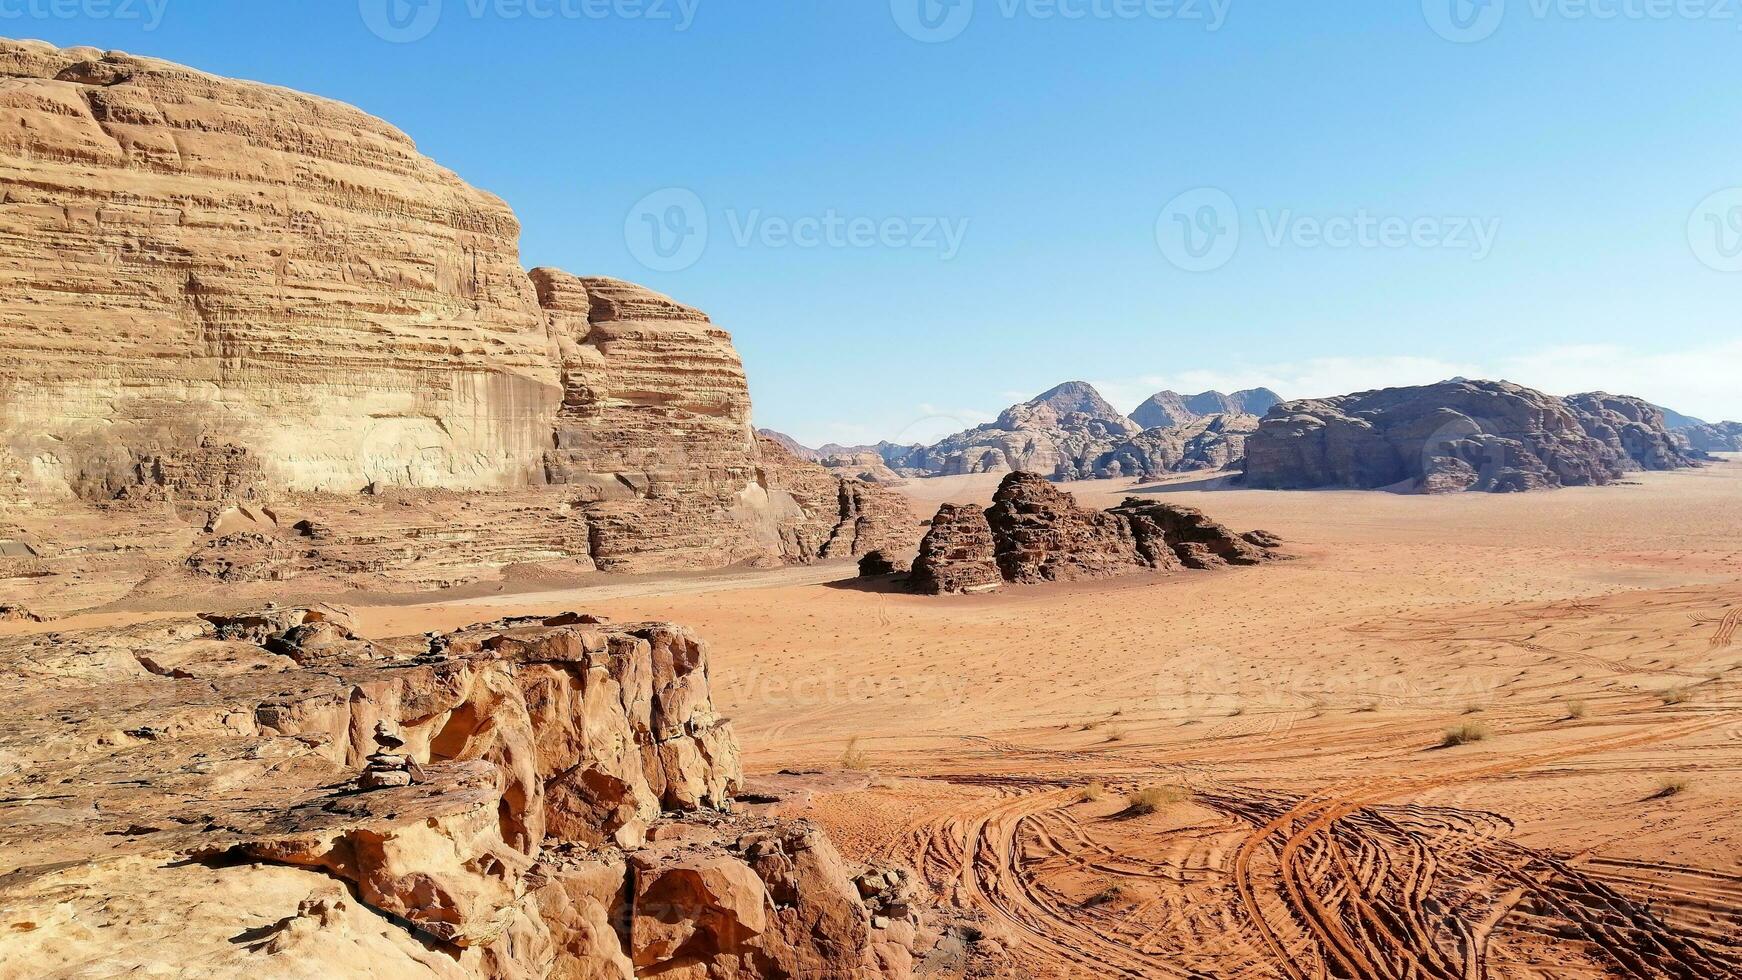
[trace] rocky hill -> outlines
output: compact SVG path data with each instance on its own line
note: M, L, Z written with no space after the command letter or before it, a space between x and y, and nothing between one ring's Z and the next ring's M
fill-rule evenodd
M1131 419L1146 429L1181 427L1210 415L1248 415L1261 417L1283 399L1266 387L1239 391L1229 395L1214 390L1188 396L1171 391L1164 391L1152 396L1130 414Z
M1212 414L1172 427L1148 429L1096 460L1096 475L1105 478L1134 477L1140 479L1159 479L1167 475L1187 472L1233 470L1244 465L1246 439L1259 427L1260 417L1248 414Z
M838 484L818 512L776 487L811 477L778 472L805 463L766 455L751 429L748 384L729 334L699 311L630 283L520 267L517 220L507 205L423 156L404 133L345 104L119 53L0 40L0 475L0 541L26 542L36 563L20 597L41 600L93 555L130 554L129 587L170 569L221 570L227 577L299 577L310 567L359 569L378 580L477 566L449 582L519 564L561 559L585 570L647 570L806 560L789 542L840 537L837 498L877 492ZM477 509L421 525L373 502L385 497L426 509Z
M996 421L950 437L934 445L899 455L889 463L897 469L924 475L950 475L1031 471L1061 480L1092 478L1098 458L1140 433L1142 428L1106 401L1090 384L1070 381L1003 412Z
M1697 460L1665 427L1662 411L1639 399L1596 393L1559 398L1508 382L1460 381L1366 392L1335 398L1288 402L1273 409L1247 441L1246 482L1254 488L1400 488L1432 493L1467 491L1513 491L1608 484L1631 471L1675 469L1697 465Z

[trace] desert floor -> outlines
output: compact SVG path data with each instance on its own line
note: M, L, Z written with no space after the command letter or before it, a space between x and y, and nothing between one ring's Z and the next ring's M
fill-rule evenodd
M1264 528L1284 536L1297 560L1266 567L1012 589L994 596L931 599L845 578L844 567L686 580L680 592L651 585L377 606L363 610L371 633L406 634L521 613L577 608L623 620L667 619L695 627L714 643L716 695L734 717L753 775L820 771L798 811L824 824L851 857L896 859L920 868L938 897L1012 950L1023 972L1033 976L1408 977L1725 977L1742 969L1742 461L1693 472L1643 475L1630 485L1517 496L1249 492L1189 481L1160 488L1101 482L1069 486L1085 502L1107 507L1129 492L1164 492L1239 529ZM921 515L943 500L987 501L997 478L923 480L907 487ZM1441 747L1458 727L1478 740ZM1146 788L1156 810L1131 805Z

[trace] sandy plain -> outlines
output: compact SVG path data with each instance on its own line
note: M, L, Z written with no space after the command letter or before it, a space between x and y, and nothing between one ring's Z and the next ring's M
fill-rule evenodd
M667 619L693 625L715 644L717 693L737 722L752 773L815 782L802 813L824 823L851 856L902 859L920 869L940 902L976 920L1033 977L1725 977L1742 968L1742 461L1692 472L1642 475L1624 486L1514 496L1251 492L1193 479L1163 486L1100 482L1068 486L1085 503L1109 506L1128 493L1165 493L1240 529L1263 527L1287 538L1296 560L1270 567L1012 589L989 597L928 598L811 570L735 578L729 588L577 590L365 608L369 629L384 635L443 628L502 615L577 607L623 620ZM944 501L988 501L997 478L964 476L909 484L917 515ZM1475 741L1444 747L1452 730L1468 729ZM1130 802L1149 788L1156 812Z
M1514 496L1242 491L1199 479L1149 487L1108 481L1067 486L1085 503L1108 507L1127 494L1165 493L1239 529L1263 528L1284 536L1295 559L1273 566L1011 589L988 597L908 596L889 581L856 581L845 566L647 580L552 591L350 601L374 636L406 635L520 614L577 609L627 621L665 619L694 627L713 643L715 695L735 719L752 775L808 788L790 808L825 825L849 857L897 859L918 868L937 900L1011 952L1014 975L1045 977L1461 978L1726 977L1742 974L1742 460L1693 472L1640 475L1627 485ZM987 502L997 477L920 480L905 487L919 516L946 500ZM1443 745L1460 728L1471 741Z

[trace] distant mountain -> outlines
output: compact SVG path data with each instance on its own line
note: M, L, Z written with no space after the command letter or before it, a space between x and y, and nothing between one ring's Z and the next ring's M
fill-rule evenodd
M1711 425L1704 420L1684 415L1662 406L1653 406L1663 413L1665 420L1665 425L1672 430L1677 430Z
M1695 451L1709 453L1742 453L1742 422L1722 422L1713 424L1699 424L1673 429L1674 434L1682 439Z
M1001 473L1019 470L1038 473L1056 479L1083 479L1093 475L1097 459L1141 432L1142 427L1112 406L1094 387L1084 382L1066 382L1033 399L1007 408L996 421L952 436L936 444L886 459L893 468L914 475L955 475L971 473Z
M1676 469L1698 465L1699 456L1667 428L1662 411L1639 399L1596 392L1560 398L1507 382L1467 381L1365 392L1338 397L1287 402L1286 410L1265 418L1246 442L1246 483L1258 489L1396 488L1436 494L1469 490L1502 492L1612 483L1630 471Z
M1131 414L1131 418L1147 429L1180 427L1212 415L1251 415L1261 417L1282 401L1281 397L1266 387L1239 391L1229 395L1214 390L1188 396L1171 391L1159 392L1143 403Z
M757 430L758 435L776 442L797 458L805 461L816 462L821 459L821 455L818 451L804 446L791 436L771 429L762 428Z

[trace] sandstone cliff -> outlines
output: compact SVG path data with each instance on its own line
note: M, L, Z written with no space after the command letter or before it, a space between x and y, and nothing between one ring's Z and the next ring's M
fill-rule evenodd
M1561 399L1506 382L1455 381L1421 387L1388 389L1328 399L1289 402L1275 408L1247 440L1246 483L1257 488L1350 487L1368 489L1395 487L1429 492L1514 491L1612 483L1629 471L1684 468L1698 463L1665 429L1661 411L1638 399L1596 393Z
M748 384L729 334L700 312L628 282L520 268L517 219L505 204L424 157L402 132L345 104L116 52L0 40L0 543L0 596L61 609L114 596L65 594L75 574L100 561L121 591L180 572L231 582L331 574L371 576L365 587L419 587L474 579L514 565L556 561L577 570L641 571L815 559L814 540L870 540L866 514L895 512L872 488L835 479L786 455L768 456L751 431ZM842 496L865 503L842 519Z
M580 615L498 622L429 638L373 642L358 637L341 608L284 609L0 641L6 725L0 732L0 791L16 804L0 808L0 973L27 965L29 975L313 976L580 978L651 976L874 978L907 976L923 928L901 871L879 872L875 888L856 886L852 871L816 829L731 809L741 778L736 741L711 699L707 645L683 628L659 624L614 626Z

